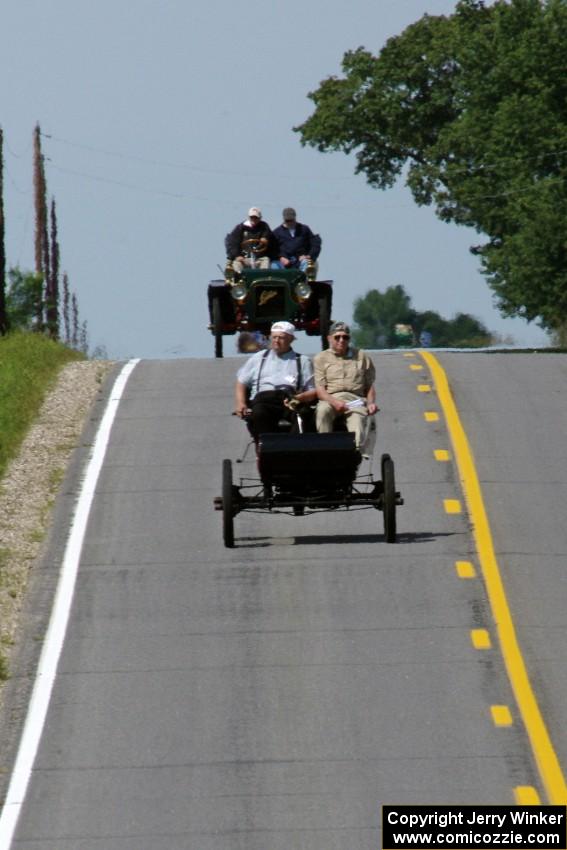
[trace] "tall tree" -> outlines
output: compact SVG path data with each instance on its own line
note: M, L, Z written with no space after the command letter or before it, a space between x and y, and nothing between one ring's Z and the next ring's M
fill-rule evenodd
M68 275L65 271L63 277L63 298L62 313L64 333L64 341L68 346L71 342L70 306L70 295Z
M34 184L35 228L35 270L37 275L42 275L46 290L48 286L50 262L49 252L48 223L47 190L44 165L44 160L41 148L41 132L39 124L35 125L33 141ZM43 311L37 322L38 330L43 329L44 318Z
M46 286L46 314L48 331L51 337L55 339L59 339L59 246L57 238L57 221L55 200L53 198L51 203L50 218L51 223L50 234L51 238L50 247L50 258L47 283Z
M72 348L78 349L80 341L80 330L79 317L78 302L76 294L72 292L71 301L72 327L71 342Z
M312 115L298 128L302 142L323 151L356 152L356 171L365 174L371 186L388 189L403 173L418 205L433 205L440 219L468 226L487 237L487 241L473 247L503 315L518 315L552 330L561 326L567 313L567 81L564 70L567 51L567 3L563 0L498 0L489 6L480 0L459 0L453 16L426 16L389 41L377 56L362 48L344 54L342 78L328 77L310 96L316 106Z
M4 212L3 193L4 195L3 182L4 163L3 154L3 131L0 126L0 334L4 335L7 331L8 327L8 322L6 306L6 267L5 244L5 229Z

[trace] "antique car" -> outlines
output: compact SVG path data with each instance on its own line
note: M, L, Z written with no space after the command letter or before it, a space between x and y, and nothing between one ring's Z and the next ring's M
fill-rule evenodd
M286 320L292 322L298 330L304 331L308 336L321 336L322 348L326 348L332 303L332 280L319 281L310 279L306 273L297 269L246 269L236 275L226 275L224 279L210 281L208 289L208 302L210 321L209 327L214 337L214 350L216 358L223 357L223 336L247 332L257 332L269 336L271 326L275 321Z
M233 481L233 469L231 459L222 460L222 495L214 499L214 507L223 513L223 543L228 549L235 546L234 519L241 512L281 514L286 513L301 517L320 512L353 511L359 509L372 508L383 513L384 541L391 544L397 541L396 507L405 503L395 484L394 463L389 454L383 454L380 461L381 478L375 481L371 475L360 475L358 471L362 456L356 447L353 433L299 434L271 433L261 435L257 449L257 468L260 478L242 478L237 485Z

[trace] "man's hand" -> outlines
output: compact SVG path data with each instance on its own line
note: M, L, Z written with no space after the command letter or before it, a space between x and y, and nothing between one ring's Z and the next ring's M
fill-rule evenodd
M342 400L338 399L331 399L331 403L335 410L339 413L344 413L348 411L348 407L346 402Z
M236 406L235 413L238 417L242 419L247 417L251 412L251 411L247 404L240 404Z
M380 410L375 402L369 402L371 403L367 403L367 410L369 415L374 415Z
M289 267L290 262L288 258L282 256L279 260L280 263L285 269L288 265Z

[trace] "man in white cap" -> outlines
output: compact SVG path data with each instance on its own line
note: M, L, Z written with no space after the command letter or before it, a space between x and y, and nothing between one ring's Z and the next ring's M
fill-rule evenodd
M227 235L225 242L227 253L227 270L240 274L245 267L263 269L269 269L274 244L272 232L268 224L262 220L262 211L257 207L251 207L246 220L236 225L232 231Z
M235 413L242 418L246 418L249 429L255 440L262 433L277 431L277 424L283 417L291 421L292 409L288 406L291 399L301 403L309 403L317 399L311 362L307 356L296 353L292 348L292 343L295 338L296 329L290 322L281 321L272 324L270 338L270 348L252 355L238 371L235 389Z

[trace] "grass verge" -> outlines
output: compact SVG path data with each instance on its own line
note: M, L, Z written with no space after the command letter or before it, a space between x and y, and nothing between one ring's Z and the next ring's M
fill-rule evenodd
M14 333L0 339L0 478L4 475L7 465L16 454L29 428L35 419L47 392L54 384L61 367L73 360L84 359L83 355L64 346L40 334L32 333Z
M11 460L16 457L27 433L38 417L40 409L48 391L54 386L61 368L71 361L84 359L83 355L39 334L29 333L14 333L0 339L0 483ZM14 578L6 567L10 552L6 549L0 549L0 594L16 598L18 591L14 584ZM10 675L5 652L7 637L3 634L0 643L0 683Z

